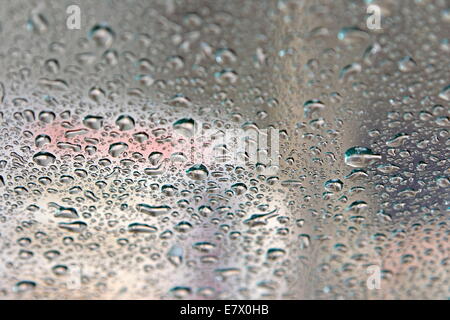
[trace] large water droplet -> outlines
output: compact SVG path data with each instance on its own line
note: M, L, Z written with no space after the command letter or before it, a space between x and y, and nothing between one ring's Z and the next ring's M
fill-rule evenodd
M117 142L119 143L114 143L110 145L109 150L109 154L114 157L118 157L129 148L127 144L122 142Z
M153 233L157 231L158 230L157 227L151 225L140 223L132 223L128 225L128 230L129 232L138 233Z
M46 152L37 152L33 157L33 161L37 164L41 166L46 166L53 163L56 159L56 158L52 153Z
M130 130L134 128L135 126L135 121L131 116L125 115L120 115L116 121L116 124L122 132L123 131Z
M157 151L153 152L149 155L148 159L152 165L157 165L160 161L162 159L163 155L161 152L155 152Z
M103 117L100 116L88 115L83 119L83 124L88 128L92 129L97 130L101 129L103 126Z
M198 164L193 166L186 171L187 176L192 179L195 180L203 180L207 178L209 174L209 173L206 167L202 164Z
M191 119L184 118L177 121L173 124L174 131L184 136L189 138L194 136L196 128L195 121Z
M46 144L47 144L51 143L51 139L48 135L42 134L40 135L38 135L35 139L35 143L36 147L40 148Z
M381 159L381 155L375 154L372 151L372 150L365 147L352 147L345 152L345 163L350 166L355 167L365 167L372 163Z

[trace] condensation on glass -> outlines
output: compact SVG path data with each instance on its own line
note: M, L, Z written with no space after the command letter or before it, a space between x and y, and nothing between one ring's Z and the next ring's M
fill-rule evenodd
M236 0L204 1L84 1L79 4L55 1L7 1L0 12L0 298L7 299L447 299L449 295L449 204L450 6L448 1L344 1Z

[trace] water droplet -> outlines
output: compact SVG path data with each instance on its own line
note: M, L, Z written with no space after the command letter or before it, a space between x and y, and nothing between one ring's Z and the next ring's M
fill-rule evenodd
M108 25L104 24L96 24L90 31L88 35L90 39L91 39L95 42L97 46L107 48L109 48L112 44L114 40L115 34L114 32Z
M178 223L174 226L174 228L175 230L181 233L185 233L191 230L192 228L193 227L191 223L187 221L182 221Z
M41 34L47 31L48 29L48 22L44 15L38 12L33 12L30 17L27 23L27 29L36 33Z
M50 123L54 121L56 117L55 113L50 111L43 111L41 112L40 112L38 117L40 121L44 122L45 123Z
M100 116L88 115L83 119L83 124L88 128L92 129L97 130L101 129L103 126L103 117Z
M189 138L194 136L196 129L196 125L194 120L192 119L183 118L173 123L173 128L175 132Z
M399 66L399 70L403 72L408 72L413 71L417 64L410 56L407 56L405 57L399 61L398 66Z
M337 192L341 191L343 187L343 183L341 180L337 179L332 179L325 182L324 186L327 191L333 192Z
M168 214L170 212L171 208L171 207L166 205L156 206L141 203L137 205L137 209L138 211L155 217Z
M125 143L121 142L117 142L110 145L109 150L109 154L114 157L118 157L128 149L128 145Z
M345 27L340 30L337 35L338 39L346 43L349 43L360 42L368 39L369 36L367 32L362 30L357 27L352 26L350 27Z
M192 179L195 180L203 180L207 178L209 174L209 173L206 167L202 164L198 164L193 166L186 171L187 176Z
M53 163L56 159L56 158L52 153L46 152L37 152L33 157L34 162L39 165L42 166L48 166L48 165Z
M309 248L311 243L310 238L311 237L307 234L300 234L299 236L300 244L300 248L303 249L307 249Z
M155 152L150 153L148 159L153 166L157 165L163 157L163 153L154 151Z
M187 97L183 95L179 94L176 94L169 102L169 104L176 107L191 107L192 105L192 104L191 100Z
M179 266L183 261L183 248L177 245L173 245L175 246L172 246L167 255L168 260L175 266Z
M132 223L128 225L128 230L129 232L138 233L153 233L158 231L157 227L150 225L142 223Z
M239 78L237 73L233 70L229 69L223 69L223 70L214 74L216 81L220 84L232 84L236 83Z
M325 109L325 104L319 100L309 100L305 102L303 107L305 116L310 118L315 112L320 112Z
M51 143L51 139L48 135L42 134L40 135L38 135L35 139L35 143L36 147L40 148L46 144L47 144Z
M130 130L134 128L135 126L135 121L131 116L125 115L120 115L116 121L116 124L122 132L123 131Z
M284 249L278 248L272 248L267 251L267 259L270 260L277 260L285 256L286 252Z
M371 149L369 149L365 147L352 147L345 152L345 163L350 166L355 167L365 167L372 163L376 161L381 160L381 155L374 154Z
M229 64L235 63L237 59L237 55L236 54L233 50L226 48L220 48L222 49L218 49L215 53L215 59L217 63L226 65Z
M84 222L80 221L76 221L74 222L70 222L64 223L66 222L60 222L58 225L59 227L68 231L80 233L84 231L87 227L87 224Z
M450 85L449 85L445 87L444 87L439 94L439 98L440 98L446 101L450 101Z
M247 186L243 183L236 183L231 186L231 189L238 195L244 194L247 190Z
M36 288L36 284L34 281L24 280L16 283L13 290L20 293L30 291Z

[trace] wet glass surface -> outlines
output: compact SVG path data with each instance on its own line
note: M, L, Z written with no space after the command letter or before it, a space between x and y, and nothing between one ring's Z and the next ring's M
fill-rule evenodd
M393 1L293 1L233 0L221 1L112 1L83 1L74 7L71 1L3 1L0 18L0 298L11 299L446 299L450 296L449 273L449 208L450 2L443 0ZM370 28L367 6L376 4L381 14L381 28Z

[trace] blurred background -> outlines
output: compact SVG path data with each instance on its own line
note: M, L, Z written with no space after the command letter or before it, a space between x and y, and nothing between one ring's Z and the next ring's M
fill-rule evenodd
M4 299L448 299L450 295L449 274L449 206L450 2L445 0L334 0L276 0L26 1L3 1L0 17L0 297ZM263 135L266 129L277 129L278 137L266 146L253 138L231 134L234 144L222 137L239 129ZM254 149L259 161L234 162L240 146L245 146L244 158L251 158ZM278 150L270 161L260 160Z

